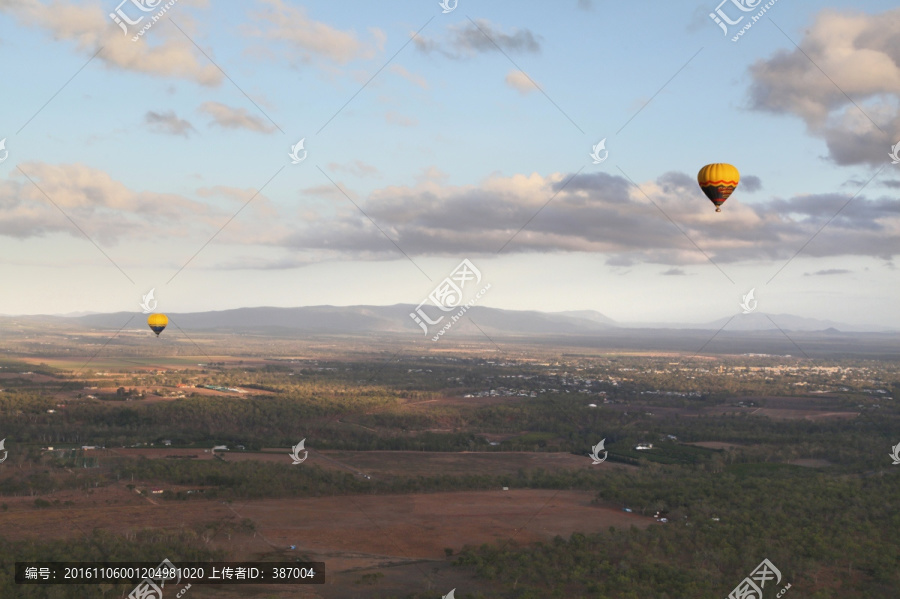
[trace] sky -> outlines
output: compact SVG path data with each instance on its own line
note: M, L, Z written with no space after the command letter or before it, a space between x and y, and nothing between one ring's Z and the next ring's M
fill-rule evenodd
M900 167L890 155L900 140L900 11L893 0L662 2L629 3L579 0L553 2L326 2L169 0L81 1L0 0L0 78L4 82L0 122L0 314L140 311L140 299L153 288L159 311L184 312L263 306L419 304L466 258L492 286L479 305L518 310L595 310L620 322L705 322L740 312L742 299L752 288L760 311L899 328L897 255L900 251ZM741 184L718 214L695 182L700 166L728 162L741 171ZM717 11L735 25L719 25L709 16Z

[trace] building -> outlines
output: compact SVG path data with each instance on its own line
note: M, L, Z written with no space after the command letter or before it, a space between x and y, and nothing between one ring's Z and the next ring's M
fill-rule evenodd
M651 443L641 443L641 444L636 445L635 450L648 450L653 448L653 444Z

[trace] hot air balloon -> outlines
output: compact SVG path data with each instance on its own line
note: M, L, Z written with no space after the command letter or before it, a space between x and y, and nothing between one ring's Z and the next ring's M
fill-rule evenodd
M167 317L163 314L157 314L151 314L148 318L148 324L153 331L158 337L162 331L167 327L168 321Z
M738 185L740 178L739 172L733 165L722 163L715 163L704 166L698 173L698 183L704 193L716 207L716 212L721 212L721 206L730 196Z

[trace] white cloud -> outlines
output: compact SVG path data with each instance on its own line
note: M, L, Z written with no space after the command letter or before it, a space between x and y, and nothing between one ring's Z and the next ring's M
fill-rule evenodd
M884 165L890 145L900 139L900 43L896 40L900 27L900 8L869 16L863 13L823 10L798 45L803 49L779 50L773 57L759 61L752 66L751 105L754 109L797 116L803 119L811 133L826 140L831 160L842 165L869 163L873 165Z
M427 81L422 77L409 72L407 69L400 65L395 64L390 67L391 72L395 73L410 82L425 90L429 88Z
M520 70L516 69L512 69L506 76L505 79L506 84L520 93L520 94L525 95L534 91L537 91L537 88L530 78Z
M308 61L315 57L323 58L334 63L344 64L359 58L372 58L383 46L386 37L380 29L369 28L374 41L368 44L362 43L354 32L340 30L310 18L306 13L305 8L286 5L282 0L260 0L261 10L250 15L261 28L253 30L252 34L271 40L278 40L286 42L297 52L303 60Z
M114 4L108 10L95 5L84 5L55 1L45 4L35 0L0 0L0 11L11 15L23 25L47 30L55 40L73 41L83 53L89 56L102 47L96 59L110 67L157 76L185 79L204 85L218 85L222 78L221 72L194 48L193 44L174 28L158 25L147 32L145 36L136 42L132 42L133 32L126 34L107 16ZM190 23L186 15L183 22Z
M101 243L112 244L124 238L158 238L162 230L166 235L177 236L185 234L195 225L211 224L220 220L222 216L204 204L176 194L134 191L104 172L81 164L55 165L38 162L30 162L19 166L28 178L15 170L9 179L0 184L0 235L25 239L57 232L67 233L79 237L83 236L67 217L71 218L87 235Z

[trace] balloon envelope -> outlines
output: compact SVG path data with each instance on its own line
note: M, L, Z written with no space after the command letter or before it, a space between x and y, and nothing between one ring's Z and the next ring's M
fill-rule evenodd
M168 323L167 317L163 314L151 314L148 318L148 324L153 331L158 336L166 327Z
M730 196L738 185L740 178L739 170L730 164L720 163L705 165L698 173L698 183L704 193L716 207L716 212L721 212L721 206Z

